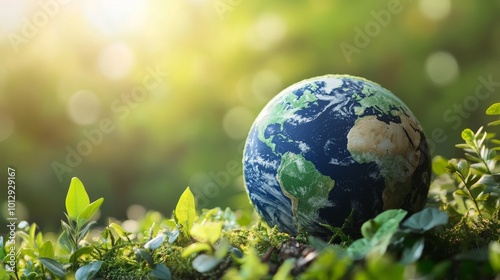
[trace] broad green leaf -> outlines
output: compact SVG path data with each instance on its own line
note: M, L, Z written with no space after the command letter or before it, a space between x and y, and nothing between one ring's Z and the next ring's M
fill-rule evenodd
M37 248L41 248L41 247L44 243L43 238L43 234L44 233L40 232L39 231L37 235L36 233L35 244Z
M151 250L154 250L161 246L164 241L165 241L166 237L167 236L163 233L158 233L156 237L152 239L145 243L144 248Z
M183 249L181 256L183 257L187 257L195 253L206 251L212 252L212 248L209 244L205 243L194 243Z
M489 261L491 266L495 273L500 273L500 242L492 242L489 246Z
M424 247L424 238L418 238L412 246L408 248L408 247L403 250L400 262L405 265L407 265L415 262L418 261L422 254Z
M448 224L448 216L445 212L438 210L440 209L429 207L431 208L426 208L408 218L402 225L405 228L407 228L417 232L422 232L427 231L437 226L444 225Z
M291 275L290 274L292 270L295 266L295 260L294 258L290 258L286 260L282 263L282 264L278 269L276 273L273 277L272 280L289 280L293 279Z
M182 227L182 229L187 237L193 224L196 216L195 201L194 197L188 186L181 196L176 206L175 211L175 216L178 222Z
M500 103L495 103L493 104L486 110L486 114L489 115L500 115Z
M377 224L382 224L390 220L396 220L398 223L403 220L406 215L407 215L407 211L400 209L391 209L383 212L374 218L375 222L379 223Z
M357 260L363 259L368 253L370 251L372 247L368 240L366 238L362 238L355 241L348 247L346 251L347 251L348 255L351 256L352 259Z
M59 263L53 259L49 258L39 258L40 262L52 273L57 276L63 278L67 273L62 264Z
M78 215L77 222L80 227L84 224L91 219L91 218L99 209L104 200L103 198L100 198L90 204Z
M210 271L216 267L221 261L222 260L213 256L205 254L200 254L193 260L192 265L194 269L201 273L204 273Z
M469 169L470 165L469 164L466 160L462 159L460 159L457 164L458 170L462 175L467 176L469 173Z
M58 240L58 245L64 250L69 253L72 252L73 248L71 241L69 239L68 235L66 231L63 231L59 237Z
M474 133L471 129L467 128L463 130L461 134L462 139L466 141L466 142L470 142L474 140L475 136L474 137Z
M209 242L210 244L214 244L219 238L222 232L222 225L221 223L211 222L206 222L208 223L200 224L194 224L190 232L191 236L195 239L202 242Z
M73 177L71 181L69 189L67 194L65 203L66 205L66 209L68 217L76 221L78 217L90 203L88 195L81 181L77 177Z
M461 189L459 189L453 192L453 194L457 196L469 198L471 196L468 193Z
M53 245L51 241L45 241L47 242L43 243L39 250L39 257L50 258L54 258L54 250Z
M36 232L37 226L34 222L30 227L29 229L30 243L34 247L36 247Z
M95 221L91 221L90 223L86 224L84 228L82 228L78 234L78 238L81 240L83 240L85 236L89 233L91 229L97 222Z
M152 257L150 253L143 249L136 249L135 252L137 258L139 259L143 259L147 262L150 267L154 267L155 265Z
M152 269L151 274L151 275L157 279L162 280L171 280L172 278L170 270L163 264L156 264L156 266Z
M225 257L229 249L229 240L226 238L221 238L221 240L214 245L215 251L214 256L221 259Z
M75 274L75 279L78 280L89 280L93 278L98 272L103 262L104 261L94 261L83 266L78 269Z
M385 253L388 247L393 236L399 228L400 219L390 219L381 225L381 226L370 241L370 243L372 246L371 252L381 255Z
M398 225L404 218L407 214L407 211L400 209L391 209L383 212L377 216L373 219L369 220L363 224L361 229L363 237L367 238L369 241L383 225L385 223L391 220L395 220Z
M93 251L93 247L89 246L84 247L80 248L73 253L70 257L70 262L73 263L77 261L80 257L91 253Z
M115 223L111 223L110 225L109 223L109 227L113 228L117 234L121 237L127 237L127 235L124 229L119 225Z

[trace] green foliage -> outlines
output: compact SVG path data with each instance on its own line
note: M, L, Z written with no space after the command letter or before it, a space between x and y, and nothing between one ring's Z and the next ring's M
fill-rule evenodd
M431 187L428 206L421 211L410 215L405 210L397 209L388 210L365 222L360 229L363 238L353 241L343 231L349 220L340 228L329 227L335 237L328 242L302 233L296 238L269 227L260 221L252 222L248 213L219 208L207 209L197 212L194 197L189 188L183 192L171 217L164 217L160 212L150 211L141 221L135 221L138 230L129 233L127 226L117 221L110 222L101 232L91 231L96 222L91 219L103 203L102 197L91 203L83 184L76 178L72 179L65 202L67 222L61 221L62 228L57 243L53 234L40 232L36 224L20 223L17 235L21 241L16 257L17 266L15 273L6 271L5 266L0 266L0 279L50 279L74 277L78 280L103 279L268 279L278 280L299 279L441 279L445 278L460 279L488 279L500 276L500 178L498 160L499 141L481 128L476 132L466 128L461 135L464 143L456 145L465 152L464 158L448 160L440 156L433 158L433 171L436 175ZM5 265L12 245L4 244L4 238L0 236L0 259ZM499 104L488 108L488 114L499 115Z
M193 195L188 187L183 193L180 198L175 209L174 214L176 221L181 227L182 231L185 236L189 236L189 233L196 217L195 200Z

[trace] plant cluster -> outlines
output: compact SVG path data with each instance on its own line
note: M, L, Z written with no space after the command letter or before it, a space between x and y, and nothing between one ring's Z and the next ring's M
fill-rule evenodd
M464 159L446 159L436 156L433 161L433 170L436 176L431 186L428 207L412 215L401 209L388 210L363 224L361 228L362 238L353 241L338 228L331 228L335 236L329 242L303 234L293 237L259 222L252 223L247 213L218 208L196 211L195 198L188 187L181 196L171 217L163 217L160 213L151 211L140 222L138 231L128 232L120 222L110 222L105 228L93 229L97 224L92 218L103 202L102 197L92 203L80 179L72 178L66 199L66 221L61 222L62 231L58 237L53 234L40 232L36 224L19 223L17 234L21 244L17 250L15 272L6 270L7 254L13 244L4 244L4 239L0 237L0 279L215 279L271 279L275 280L298 279L468 279L500 279L500 173L499 159L500 141L482 128L475 132L466 128L462 133L463 143L456 146L465 152ZM500 115L500 102L488 108L487 115ZM488 125L500 125L500 120Z

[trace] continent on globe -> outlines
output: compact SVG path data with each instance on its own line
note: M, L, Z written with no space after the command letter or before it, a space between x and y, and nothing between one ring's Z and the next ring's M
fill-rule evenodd
M325 226L342 227L351 235L359 235L362 223L387 209L400 208L413 213L422 209L426 201L430 180L431 161L424 133L418 121L404 103L392 93L375 83L362 78L345 75L326 75L298 82L279 93L265 106L253 124L245 144L243 163L245 184L248 195L257 212L269 225L294 235L302 231L321 237L328 237L333 233Z

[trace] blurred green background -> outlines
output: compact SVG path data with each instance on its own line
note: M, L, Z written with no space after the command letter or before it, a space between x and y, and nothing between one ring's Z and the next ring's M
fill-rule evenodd
M78 176L85 185L92 200L105 197L101 217L131 218L138 205L170 215L181 192L189 185L197 197L199 208L216 206L250 210L243 184L241 166L243 143L253 120L268 101L288 85L309 77L331 73L339 73L361 76L379 83L399 96L413 111L426 131L434 155L460 156L454 146L463 127L475 129L491 120L484 115L485 109L500 97L500 2L435 0L405 1L326 1L198 0L172 1L118 0L94 1L40 0L0 0L0 180L4 187L0 199L3 217L5 213L7 165L17 169L17 217L37 223L47 230L57 230L64 211L64 199L71 177Z

